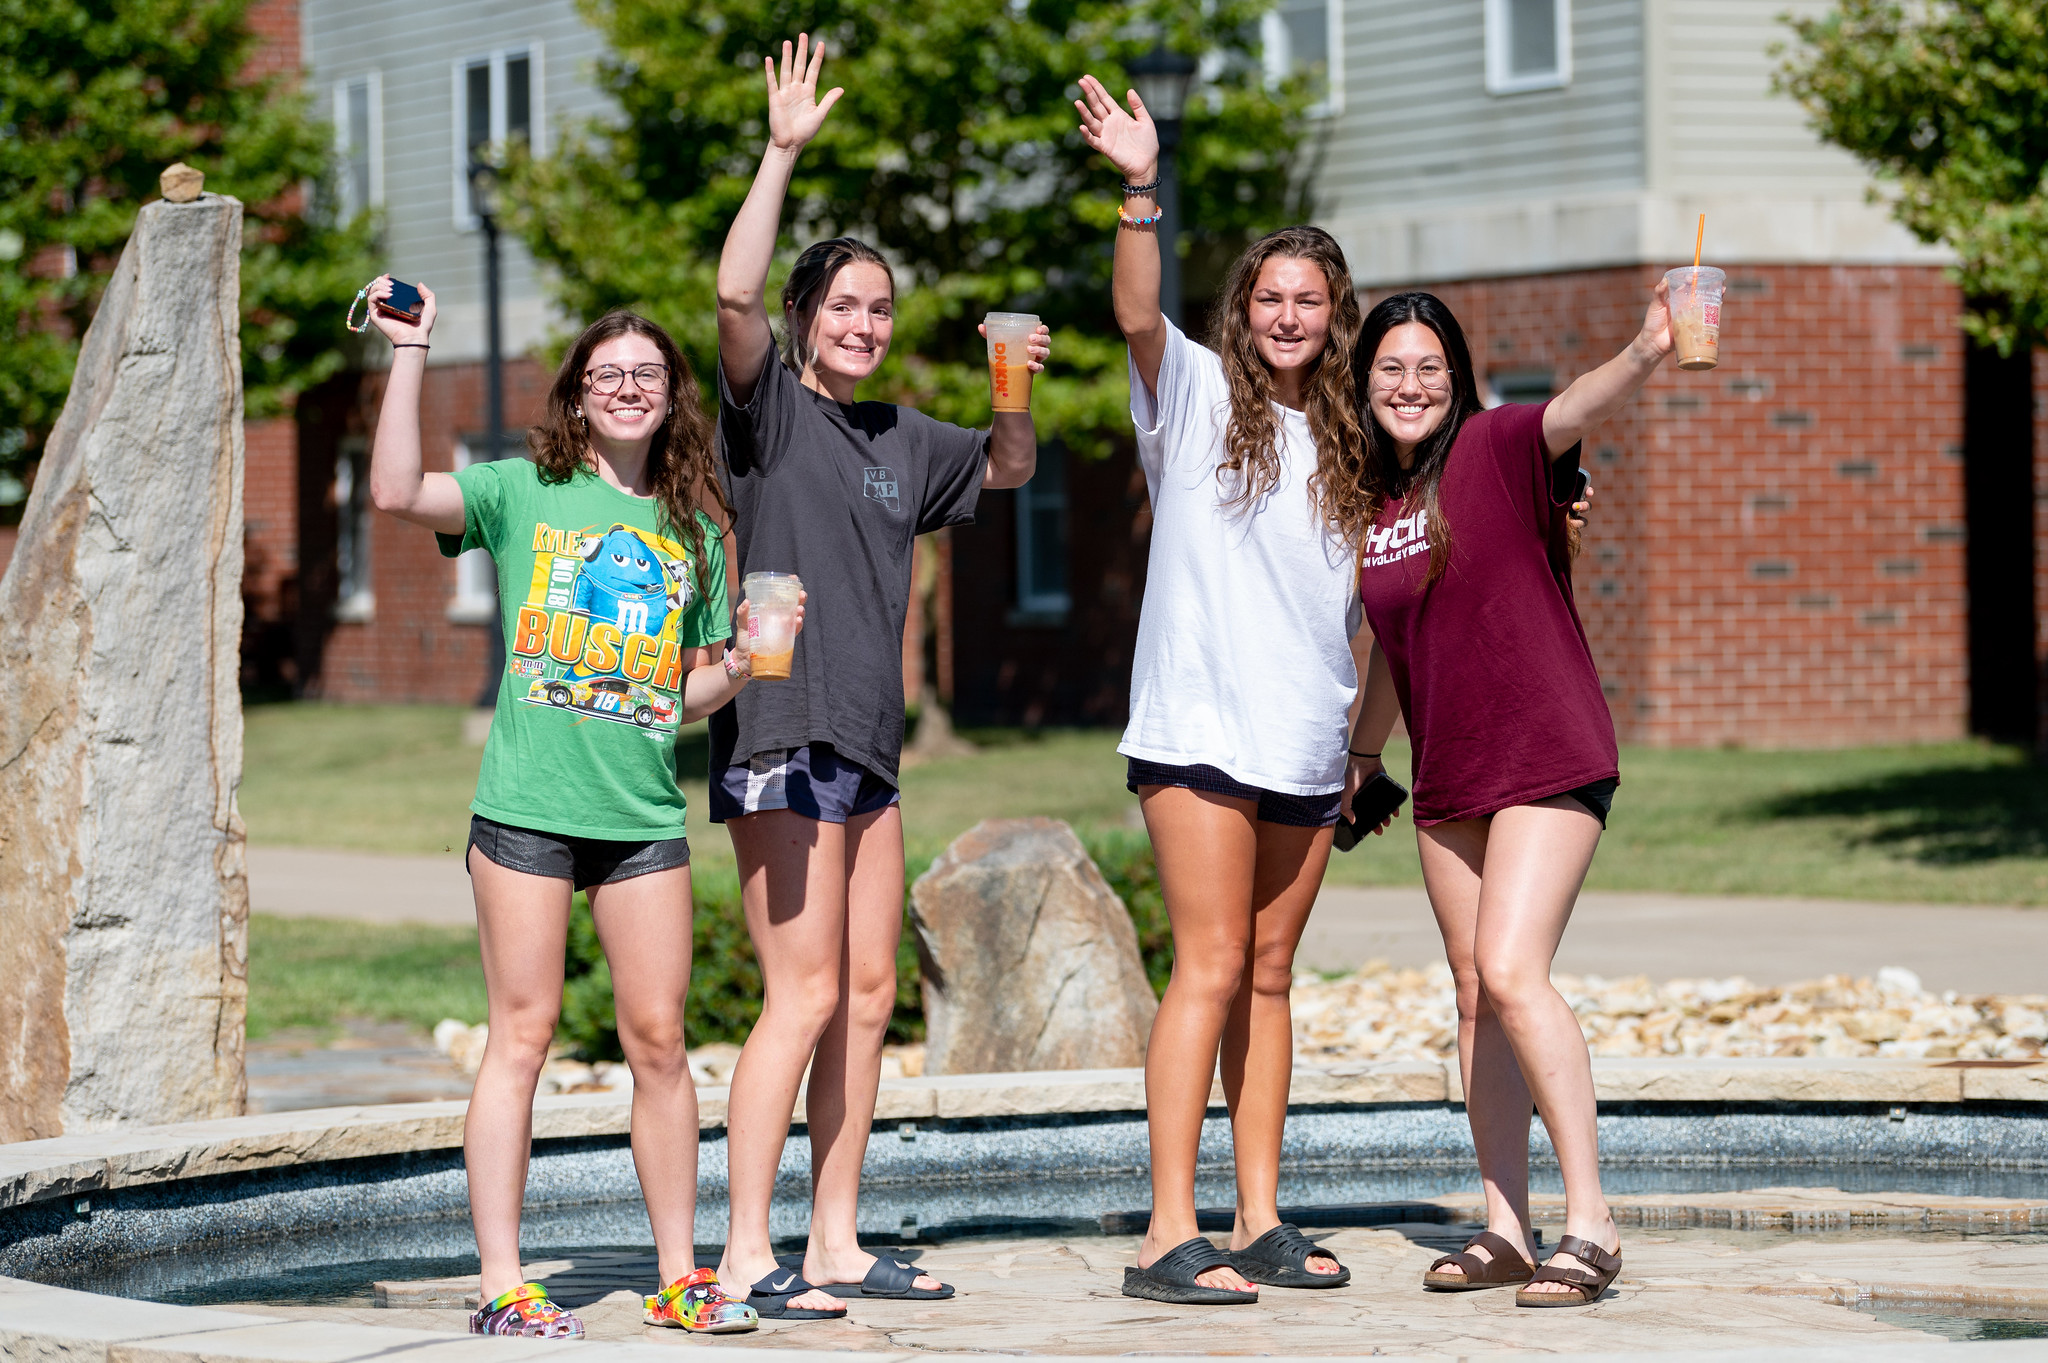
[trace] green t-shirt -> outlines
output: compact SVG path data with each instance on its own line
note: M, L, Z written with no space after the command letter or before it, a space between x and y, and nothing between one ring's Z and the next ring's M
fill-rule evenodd
M586 470L563 484L545 484L531 460L516 458L470 465L455 474L464 496L465 532L437 537L444 556L484 548L495 559L508 660L471 810L503 824L572 836L637 842L685 836L686 805L675 778L674 757L686 652L730 637L724 554L718 529L699 512L705 561L700 572L682 541L657 533L657 502L624 493Z

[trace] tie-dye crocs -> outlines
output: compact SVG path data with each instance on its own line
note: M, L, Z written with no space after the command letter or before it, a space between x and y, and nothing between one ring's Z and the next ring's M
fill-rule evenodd
M751 1307L726 1295L718 1283L715 1271L709 1268L698 1268L689 1274L671 1283L654 1296L644 1298L645 1324L703 1333L731 1333L758 1329L759 1314Z
M542 1284L529 1282L480 1307L468 1320L471 1334L554 1339L581 1339L585 1333L583 1324L574 1314L559 1307L549 1300Z

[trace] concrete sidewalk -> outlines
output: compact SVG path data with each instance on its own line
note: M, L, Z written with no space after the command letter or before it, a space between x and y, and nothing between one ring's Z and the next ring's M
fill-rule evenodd
M1645 974L1655 979L1743 975L1766 985L1841 973L1869 976L1888 964L1913 969L1930 989L1982 993L2048 993L2048 909L1599 892L1583 894L1555 964L1561 972L1615 976ZM468 877L460 856L390 856L312 849L251 847L248 856L254 912L392 923L472 924L474 913ZM1297 958L1304 969L1343 970L1379 957L1399 966L1424 966L1441 959L1441 944L1423 890L1327 887L1321 892Z

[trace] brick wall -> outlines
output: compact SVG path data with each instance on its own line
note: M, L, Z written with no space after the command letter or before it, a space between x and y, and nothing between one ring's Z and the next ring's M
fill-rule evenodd
M470 703L479 695L487 669L489 638L484 625L448 618L456 590L456 563L441 556L431 532L381 513L371 512L368 549L374 610L366 620L337 620L335 462L345 439L373 432L382 391L382 374L345 376L306 395L299 407L298 437L300 556L302 565L294 661L303 694L341 701ZM429 471L451 471L457 442L481 431L485 379L481 364L430 368L421 399L423 462ZM538 417L549 375L531 360L514 360L505 367L505 426L516 431Z
M1598 491L1574 588L1623 739L1667 746L1824 746L1955 738L1968 726L1967 645L1962 543L1962 340L1953 323L1961 299L1936 268L1752 265L1732 269L1720 368L1700 374L1663 366L1633 406L1598 432L1586 459ZM1644 267L1434 285L1465 325L1482 379L1550 370L1559 387L1614 355L1635 332L1659 269Z
M246 11L246 22L258 41L243 76L250 81L277 74L294 75L301 70L302 50L298 0L255 0Z

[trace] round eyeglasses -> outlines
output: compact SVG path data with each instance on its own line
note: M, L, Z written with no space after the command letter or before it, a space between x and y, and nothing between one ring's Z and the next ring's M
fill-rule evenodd
M1394 391L1400 388L1409 373L1413 372L1420 386L1431 391L1442 391L1448 388L1452 371L1442 360L1431 357L1413 366L1407 366L1392 360L1383 361L1375 365L1372 371L1373 387L1380 391Z
M610 395L618 393L629 374L639 392L646 393L666 392L668 368L665 364L649 362L638 365L628 370L614 365L602 365L587 371L584 377L591 390L601 395Z

